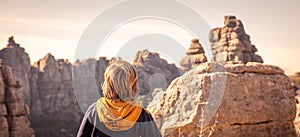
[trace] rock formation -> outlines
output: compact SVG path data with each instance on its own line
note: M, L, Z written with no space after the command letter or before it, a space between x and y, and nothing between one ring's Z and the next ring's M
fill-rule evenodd
M203 63L207 62L207 58L206 58L204 50L201 44L200 44L198 39L194 39L190 42L192 42L187 52L186 51L187 56L183 57L180 62L181 68L184 72L185 72L202 63Z
M295 91L300 90L300 72L297 72L293 75L289 76L290 79L295 90Z
M29 108L25 105L24 101L23 92L19 81L14 74L11 68L7 66L3 65L2 59L0 62L0 136L3 137L34 137L34 132L32 128L30 126L30 122L28 118L29 112Z
M68 106L76 103L76 99L73 90L71 69L72 67L71 63L66 60L56 60L51 54L47 54L44 58L37 61L31 69L31 73L32 81L31 79L32 90L31 88L32 94L32 113L35 114L47 113L61 110L62 107Z
M160 57L158 53L154 52L149 52L148 50L144 50L142 51L138 51L133 62L133 66L134 65L138 72L139 84L138 82L139 87L139 91L141 95L144 95L150 93L153 89L158 88L165 88L170 84L172 80L180 75L179 69L174 65L176 64L170 64L165 60L161 58Z
M10 66L17 77L20 81L20 83L22 86L25 102L26 104L30 106L30 96L31 98L30 91L30 67L31 69L30 59L24 48L20 47L20 45L15 42L13 37L10 37L8 41L8 43L7 47L1 50L0 53L0 57L3 61L5 65Z
M75 136L75 132L79 126L80 118L82 115L81 108L83 110L92 103L102 94L101 87L100 87L104 80L104 72L108 65L119 58L108 59L104 57L100 57L98 60L90 59L76 62L73 64L66 60L60 59L55 59L53 55L48 54L43 58L36 62L31 66L29 56L22 47L13 40L13 37L10 37L8 46L0 51L0 57L3 58L3 62L12 67L10 71L15 72L20 81L24 90L24 97L31 113L30 119L33 127L36 131L36 136ZM146 51L142 51L137 57L135 63L138 71L142 74L140 83L142 91L147 91L147 94L152 88L166 86L176 77L179 76L179 71L174 64L169 64L164 60L159 58L159 54ZM1 105L1 122L5 124L1 124L1 136L9 135L8 129L6 116L5 105ZM17 114L17 116L20 116L25 123L29 123L28 119L24 119L22 114ZM74 95L74 88L78 91ZM19 109L21 113L26 109ZM28 131L24 132L24 136L26 136ZM15 92L18 96L19 89ZM80 109L77 103L81 104ZM24 130L27 129L24 123ZM148 90L143 90L146 86ZM1 104L6 104L2 100ZM20 135L18 130L16 134ZM14 108L16 105L12 105Z
M107 66L113 61L119 59L117 58L108 59L104 57L100 57L98 60L90 59L76 62L72 64L66 60L61 59L57 60L50 53L43 58L36 62L31 66L29 56L22 47L14 41L13 37L9 37L8 46L0 51L0 56L7 65L12 67L13 71L20 80L20 82L23 86L25 102L30 108L31 115L37 116L46 113L51 113L60 110L65 107L76 103L76 97L74 93L74 88L77 89L78 96L83 98L79 100L86 102L86 107L91 103L90 101L102 94L101 87L100 87L104 80L104 73ZM142 94L147 94L152 89L157 88L164 88L175 78L179 75L179 71L174 64L168 64L166 60L160 59L157 53L143 51L136 57L136 61L134 63L140 73L140 81L139 86ZM78 79L72 80L72 69L75 77L79 77ZM84 94L84 96L79 94Z
M296 103L297 111L295 121L294 121L298 137L299 135L300 137L300 73L298 72L293 75L289 76L290 79L292 83L294 91L295 91L295 95L296 95L295 97L297 104Z
M249 35L245 33L245 30L243 25L241 21L235 18L237 17L233 16L225 16L224 26L225 27L212 29L209 33L209 40L211 43L211 45L213 56L212 60L218 62L227 62L225 61L240 62L246 63L249 62L258 62L262 63L263 62L262 58L258 55L254 54L257 50L255 46L251 44L250 37Z
M48 53L44 58L37 61L31 69L31 79L32 103L33 101L31 108L33 113L38 115L44 113L54 112L58 111L67 106L73 105L77 105L76 96L74 92L74 88L79 91L77 97L82 97L88 100L92 100L91 98L95 97L99 97L99 94L96 96L91 93L100 93L101 89L98 87L103 81L103 74L110 61L105 58L99 58L99 60L91 59L76 62L73 65L67 60L60 59L56 60L52 54ZM72 75L72 71L75 78L78 78L73 81ZM88 106L91 102L85 104Z
M182 76L174 80L163 95L158 94L154 98L155 101L151 102L148 109L152 113L158 124L160 129L164 136L183 136L187 137L202 136L214 136L218 137L241 136L281 136L292 137L296 136L293 121L295 117L296 111L293 89L289 80L282 69L274 66L250 62L246 64L236 64L228 63L224 64L216 63L205 63L187 72Z
M105 57L99 57L98 61L94 59L89 59L75 62L73 65L73 72L74 78L73 82L77 99L78 103L80 103L82 108L85 109L92 103L94 103L99 97L103 95L102 93L101 84L103 83L104 79L104 75L105 71L108 66L108 65L117 60L121 60L121 58L116 58L108 59Z
M31 117L30 122L31 120L31 124L35 131L36 136L41 137L75 137L83 116L83 113L79 107L80 106L74 105L70 105L66 107L60 107L60 110L58 111L53 112L49 113L44 113L40 115L32 116Z
M83 115L81 110L77 103L76 98L74 91L73 85L72 70L72 64L68 60L60 59L55 59L55 57L49 53L45 57L34 63L34 64L31 68L31 79L30 83L31 87L31 118L32 126L36 131L36 135L45 137L56 136L63 136L68 137L75 136L82 116Z
M297 136L300 136L300 90L298 90L297 89L295 98L297 103L296 105L297 111L295 121L294 119L295 128L297 132Z

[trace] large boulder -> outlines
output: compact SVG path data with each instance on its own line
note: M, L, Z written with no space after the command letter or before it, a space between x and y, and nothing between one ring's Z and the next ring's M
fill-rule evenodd
M296 112L294 93L290 82L283 70L277 67L258 63L236 64L205 63L187 72L182 76L175 79L165 92L156 95L148 108L153 115L161 131L164 136L185 136L189 137L200 136L220 136L224 137L239 136L254 136L258 137L273 136L281 136L292 137L296 136L293 122Z

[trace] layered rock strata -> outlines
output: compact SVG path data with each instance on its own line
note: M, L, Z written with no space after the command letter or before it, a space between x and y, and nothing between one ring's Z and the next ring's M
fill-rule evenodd
M205 52L201 44L200 44L198 39L194 39L190 42L192 42L187 52L186 51L187 56L183 57L180 62L181 68L184 72L185 72L202 63L208 62L207 61L207 59L205 55Z
M31 92L32 96L31 105L31 109L33 113L38 115L42 113L49 113L53 112L58 111L63 107L69 106L71 104L76 104L76 99L73 91L72 74L71 70L72 68L72 64L66 60L61 60L63 59L56 60L52 54L48 53L45 57L34 63L34 65L31 69Z
M27 105L25 104L23 95L23 91L20 83L19 80L18 80L10 67L3 65L2 60L0 60L0 136L3 137L34 137L34 132L32 128L30 126L30 122L28 117L29 115L29 109Z
M233 16L225 16L224 21L224 22L225 27L212 29L209 33L209 40L211 43L211 45L213 56L212 60L218 62L225 62L229 61L234 62L240 62L244 63L251 62L258 62L263 63L263 62L262 58L258 55L254 53L257 52L256 46L252 45L252 44L250 40L250 36L246 33L243 25L241 21L235 18L237 17Z

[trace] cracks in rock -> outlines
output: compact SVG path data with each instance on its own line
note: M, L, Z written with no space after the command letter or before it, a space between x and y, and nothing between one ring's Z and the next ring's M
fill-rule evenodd
M253 123L234 123L229 125L232 126L236 126L239 125L237 126L248 125L257 125L270 123L275 121L277 120L268 120L270 121L265 121Z

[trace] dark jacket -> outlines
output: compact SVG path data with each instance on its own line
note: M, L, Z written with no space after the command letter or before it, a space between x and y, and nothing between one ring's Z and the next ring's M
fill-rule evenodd
M82 121L80 128L78 132L77 137L161 137L161 136L160 132L155 123L150 113L148 113L144 108L142 111L138 119L133 127L128 130L124 131L112 131L107 128L103 123L99 121L96 109L96 103L93 103L88 109Z

